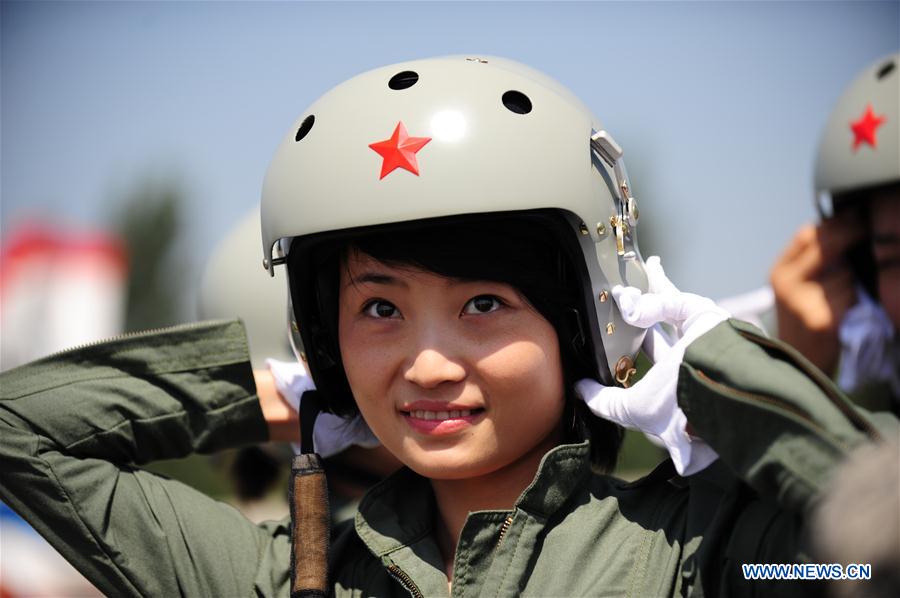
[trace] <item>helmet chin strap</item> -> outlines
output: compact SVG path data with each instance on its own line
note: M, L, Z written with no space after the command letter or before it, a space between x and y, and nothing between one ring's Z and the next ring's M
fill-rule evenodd
M314 450L313 434L315 421L320 411L320 397L317 391L307 391L302 395L299 409L301 433L301 454L294 456L291 469L290 498L292 535L291 550L291 597L325 597L328 593L328 557L330 533L330 512L326 477L321 457Z

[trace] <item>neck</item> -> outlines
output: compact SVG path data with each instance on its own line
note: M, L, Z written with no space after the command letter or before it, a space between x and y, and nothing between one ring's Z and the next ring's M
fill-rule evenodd
M509 465L483 475L461 479L431 479L437 509L436 538L444 560L448 579L452 579L453 564L457 543L469 512L488 510L512 510L517 499L534 478L543 455L560 442L561 435L553 434L527 453Z

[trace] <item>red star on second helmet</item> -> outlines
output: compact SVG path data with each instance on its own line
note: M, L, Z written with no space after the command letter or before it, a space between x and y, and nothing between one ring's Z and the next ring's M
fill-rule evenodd
M369 147L382 156L383 160L380 176L380 180L397 168L403 168L418 176L419 172L416 157L416 153L432 139L425 137L410 137L401 120L396 126L392 135L389 139L370 144Z
M853 148L855 152L862 143L868 143L872 148L877 148L876 130L886 121L886 117L882 115L876 115L873 110L870 103L861 117L854 122L850 122L850 127L854 135Z

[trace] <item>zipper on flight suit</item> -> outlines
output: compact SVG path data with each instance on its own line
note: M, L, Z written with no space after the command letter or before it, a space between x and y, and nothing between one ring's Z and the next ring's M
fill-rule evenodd
M882 440L880 433L859 415L846 399L836 393L830 380L820 371L815 368L811 368L788 349L763 336L757 335L738 329L739 334L750 341L755 342L779 353L791 363L800 369L820 388L830 401L857 429L866 433L872 440ZM807 414L805 418L812 421Z
M390 564L388 568L389 573L407 589L410 593L412 595L417 598L425 598L417 586L408 575L395 564Z
M511 513L504 521L501 525L500 532L497 542L495 546L495 550L499 547L501 543L513 520L513 516Z
M218 320L208 320L197 322L184 323L165 327L134 331L124 333L110 337L95 340L84 343L63 349L37 359L42 360L62 356L66 354L110 342L157 334L167 332L185 331L197 328L205 327L210 325L223 324L230 322L230 320L224 319Z
M396 579L414 596L418 598L423 598L423 595L416 585L406 573L401 570L398 566L392 564L387 568L391 575ZM509 514L501 525L499 537L495 546L495 550L499 547L513 520L513 514Z

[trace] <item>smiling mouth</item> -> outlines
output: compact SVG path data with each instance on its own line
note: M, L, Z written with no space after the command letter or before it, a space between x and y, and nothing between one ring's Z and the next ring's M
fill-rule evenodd
M444 411L415 410L404 413L409 416L417 419L428 420L439 420L458 419L462 417L468 417L484 410L479 408L477 409L454 410Z
M416 409L401 411L402 416L411 428L421 434L432 436L442 436L454 434L471 427L481 420L485 412L485 408L473 408L471 409L443 410L432 410Z

